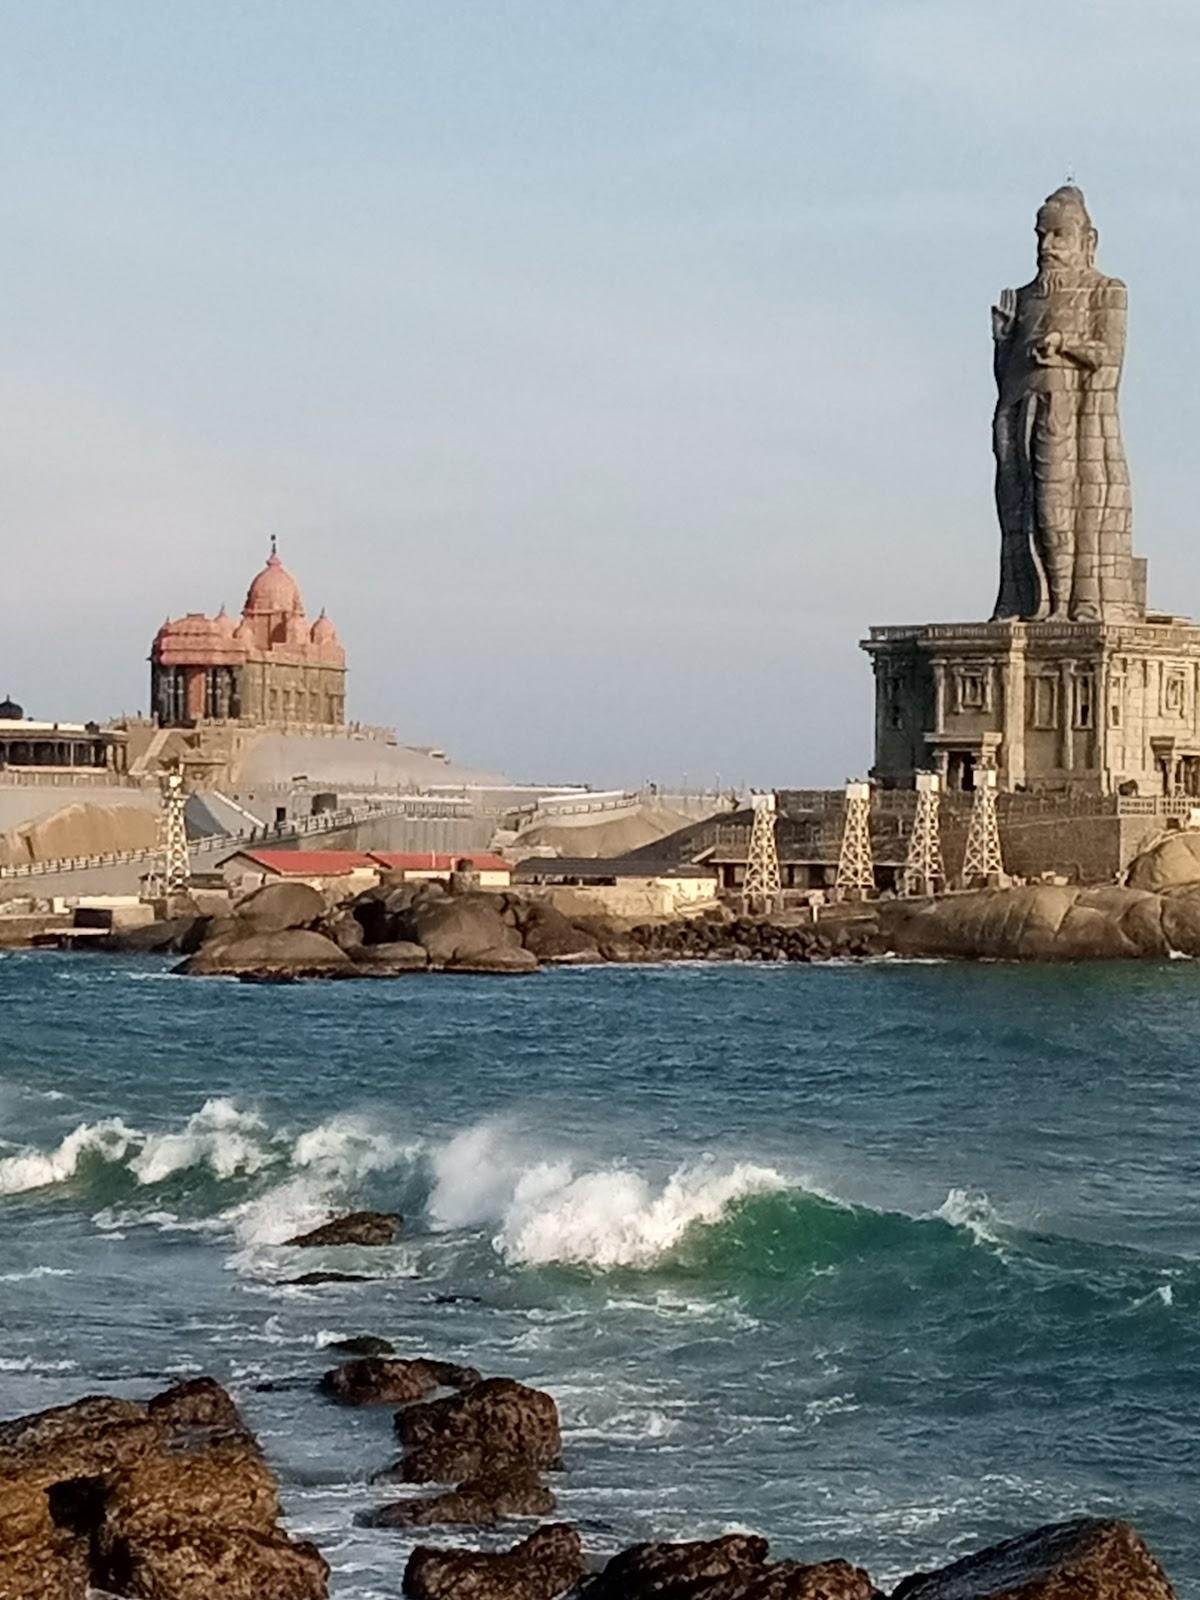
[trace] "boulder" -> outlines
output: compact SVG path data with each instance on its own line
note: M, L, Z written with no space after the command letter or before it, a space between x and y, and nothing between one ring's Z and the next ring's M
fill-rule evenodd
M397 1413L395 1428L408 1452L398 1465L397 1474L405 1482L459 1482L476 1476L489 1467L522 1463L535 1468L557 1467L561 1452L561 1434L557 1407L551 1395L504 1377L479 1381L458 1394L411 1407Z
M283 880L266 884L237 903L234 909L234 917L247 933L270 934L309 927L322 918L326 909L325 899L320 892L308 884Z
M1126 882L1130 887L1157 892L1177 887L1200 884L1200 832L1188 830L1169 833L1134 858L1127 871Z
M372 1281L378 1281L378 1276L364 1273L352 1273L334 1270L317 1269L303 1273L291 1279L276 1280L283 1285L309 1287L335 1283L356 1283Z
M841 1560L805 1564L793 1561L769 1562L767 1540L757 1536L734 1534L707 1541L644 1544L632 1547L611 1559L600 1575L583 1590L587 1600L879 1600L879 1594L866 1571Z
M1091 889L1057 885L1037 885L955 895L932 901L894 901L879 904L879 923L884 944L899 954L993 959L1040 960L1109 959L1165 955L1167 948L1160 897L1140 890L1114 887Z
M460 1484L453 1490L429 1497L407 1499L382 1506L362 1514L358 1520L360 1525L387 1528L404 1528L442 1524L490 1526L505 1517L529 1517L549 1515L555 1508L555 1496L542 1482L536 1470L528 1465L516 1464L506 1467L494 1467Z
M541 1528L507 1552L492 1554L417 1546L407 1562L403 1582L403 1593L417 1600L553 1600L577 1586L584 1572L579 1534L564 1524L552 1524Z
M528 906L521 929L524 948L529 951L541 962L563 962L599 959L599 948L595 938L575 925L560 911L548 903L534 902Z
M400 1215L366 1211L359 1211L333 1218L316 1228L285 1241L287 1245L301 1247L319 1247L349 1245L379 1247L393 1244L404 1220Z
M481 893L450 897L431 898L421 897L397 915L397 937L420 944L427 952L430 962L440 965L472 963L487 953L520 947L520 934L506 923L494 898Z
M174 1386L146 1404L97 1396L0 1425L0 1600L82 1600L91 1587L141 1600L209 1600L214 1593L240 1600L324 1600L328 1568L313 1546L292 1543L280 1528L276 1481L227 1392L211 1379L193 1379Z
M538 958L529 950L517 947L498 947L482 951L469 957L460 958L448 964L447 970L458 972L519 974L536 972L539 968Z
M325 919L317 929L343 950L350 954L364 944L364 930L361 923L348 909L344 909Z
M359 1357L380 1356L392 1355L395 1347L386 1339L371 1335L360 1335L334 1341L327 1347L337 1352Z
M347 955L328 939L313 931L297 929L270 933L256 933L240 938L209 940L176 970L189 975L217 976L226 975L277 978L327 977L353 973L353 964Z
M1173 1591L1166 1575L1135 1529L1126 1522L1083 1518L1043 1527L1020 1537L987 1548L939 1570L907 1577L893 1592L892 1600L1173 1600Z
M1163 935L1168 948L1190 956L1200 955L1200 886L1165 891L1161 899L1161 918Z
M480 1375L475 1369L423 1358L407 1359L373 1356L352 1361L326 1373L318 1384L321 1392L340 1403L353 1406L384 1404L403 1405L423 1398L441 1387L461 1389L479 1383Z
M376 944L366 944L353 952L354 961L362 970L383 974L395 974L426 969L429 963L428 953L421 945L405 940L389 940Z
M104 949L122 953L167 953L190 954L198 949L206 936L210 917L192 914L168 918L137 927L115 930L100 942Z

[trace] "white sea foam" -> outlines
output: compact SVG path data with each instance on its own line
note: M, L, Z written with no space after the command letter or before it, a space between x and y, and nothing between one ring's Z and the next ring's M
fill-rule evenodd
M209 1098L179 1132L146 1135L140 1151L128 1164L140 1184L149 1185L160 1183L177 1172L204 1164L208 1165L218 1178L224 1179L241 1172L251 1174L261 1169L270 1157L263 1144L266 1127L260 1115L241 1109L229 1098Z
M67 1359L61 1360L44 1360L33 1357L0 1357L0 1372L63 1372L76 1370L78 1365L76 1361Z
M967 1188L952 1188L943 1203L931 1215L953 1226L964 1228L972 1234L977 1243L997 1245L1003 1242L999 1234L1000 1220L987 1195L981 1191Z
M76 1275L72 1269L55 1268L45 1265L39 1265L27 1270L7 1272L0 1275L0 1282L18 1282L35 1280L45 1278L55 1278L70 1277Z
M81 1124L64 1138L53 1150L42 1152L29 1148L0 1159L0 1195L12 1195L50 1186L69 1180L77 1171L81 1160L90 1153L96 1153L109 1161L120 1161L141 1136L117 1118L110 1118L93 1124Z
M616 1164L580 1172L568 1157L540 1158L503 1123L485 1123L469 1129L432 1155L435 1184L428 1207L431 1216L441 1227L494 1226L493 1246L509 1264L541 1265L560 1262L604 1269L649 1266L675 1247L691 1227L716 1223L733 1203L748 1196L787 1189L790 1181L775 1169L743 1162L723 1166L708 1160L682 1165L660 1184Z

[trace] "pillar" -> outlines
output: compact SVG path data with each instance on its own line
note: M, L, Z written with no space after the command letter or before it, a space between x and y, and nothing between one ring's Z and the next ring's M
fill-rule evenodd
M1074 711L1072 691L1073 663L1065 660L1060 664L1059 720L1060 746L1059 764L1066 774L1072 773L1074 763L1073 716Z
M1018 648L1014 642L1001 669L1003 693L1002 720L1002 758L1007 788L1011 791L1023 786L1026 781L1026 755L1025 738L1027 713L1026 660L1023 645Z

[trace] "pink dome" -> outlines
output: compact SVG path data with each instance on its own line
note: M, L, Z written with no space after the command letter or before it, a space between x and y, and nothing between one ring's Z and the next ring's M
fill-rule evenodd
M236 625L225 609L224 604L213 621L215 631L219 632L222 637L231 638L235 636Z
M303 616L304 609L297 583L283 566L274 547L273 541L271 553L265 567L254 579L247 594L243 615L283 614Z
M323 609L311 630L310 637L314 644L335 644L339 642L335 626L327 616Z

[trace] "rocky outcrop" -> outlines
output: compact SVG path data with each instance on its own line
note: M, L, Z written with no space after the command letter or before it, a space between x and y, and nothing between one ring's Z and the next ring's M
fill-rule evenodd
M520 935L505 919L497 897L483 892L415 900L397 919L397 937L419 944L426 950L431 963L448 967L468 965L476 968L500 952L521 947Z
M933 901L880 903L878 912L882 934L887 945L899 954L1013 960L1069 960L1165 957L1172 948L1191 954L1200 952L1200 890L1171 899L1133 888L1104 887L1088 889L1064 886L1040 885L949 896Z
M488 1554L420 1546L411 1554L404 1573L403 1593L417 1600L556 1600L576 1586L584 1572L579 1536L574 1529L560 1523L544 1526L507 1552Z
M349 1245L379 1247L393 1244L403 1224L401 1215L367 1211L359 1211L336 1217L309 1231L284 1241L287 1245L299 1247L319 1247Z
M452 1396L409 1407L396 1415L396 1431L407 1452L390 1474L406 1482L463 1482L487 1470L519 1464L535 1469L557 1467L561 1452L561 1433L556 1403L550 1395L505 1377L481 1381Z
M320 892L306 883L279 881L266 884L237 903L233 911L236 920L247 934L270 934L314 926L324 915L327 904Z
M769 1562L767 1541L759 1536L735 1534L708 1541L645 1544L632 1547L612 1559L597 1578L582 1590L586 1600L883 1600L866 1571L839 1559L809 1565L793 1561Z
M1123 1521L1080 1519L1044 1527L1018 1538L994 1545L934 1572L916 1574L904 1580L893 1592L892 1600L1174 1600L1173 1591L1165 1573L1134 1528Z
M324 1600L329 1569L314 1546L291 1541L280 1527L276 1481L226 1391L206 1378L177 1385L146 1404L97 1396L0 1425L0 1600L83 1600L89 1586L138 1600L210 1600L215 1592L234 1600Z
M176 970L191 975L253 977L265 979L328 977L351 974L354 969L349 956L324 936L310 930L294 929L284 931L208 940Z
M364 1513L359 1519L361 1525L385 1528L406 1528L444 1524L490 1526L507 1517L532 1517L548 1515L555 1509L556 1497L542 1482L538 1472L528 1465L517 1463L490 1469L460 1484L453 1490L429 1497L413 1498L391 1503Z
M429 953L420 945L410 941L389 940L378 944L365 944L353 952L355 963L364 973L388 976L423 970L429 966Z
M1133 860L1126 873L1126 882L1132 888L1160 892L1200 884L1200 832L1187 830L1167 834Z
M199 948L205 937L211 919L207 915L194 914L167 918L138 927L116 930L98 942L106 950L121 953L191 954Z
M524 947L541 962L575 962L600 959L599 945L593 935L579 927L553 906L543 901L524 902L523 914L518 913L517 924Z
M390 1355L394 1353L394 1346L386 1339L373 1335L359 1335L333 1341L327 1348L335 1351L357 1357L369 1357Z
M404 1359L379 1356L368 1356L345 1364L326 1373L320 1381L320 1392L342 1404L356 1406L385 1404L402 1405L425 1398L440 1387L460 1389L480 1383L480 1375L476 1369L424 1358Z

